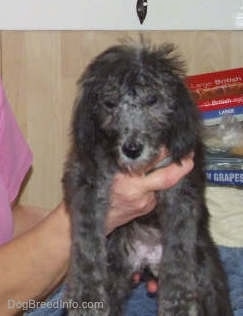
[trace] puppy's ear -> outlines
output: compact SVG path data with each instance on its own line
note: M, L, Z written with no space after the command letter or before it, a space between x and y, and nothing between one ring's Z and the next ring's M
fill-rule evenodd
M74 145L78 151L79 155L84 156L91 157L94 149L95 143L95 127L93 115L93 110L94 104L92 103L96 101L93 100L92 94L89 89L80 88L79 94L75 100L73 116L72 123L72 133L73 137Z
M193 100L190 93L184 85L185 84L179 84L177 90L177 98L175 99L174 108L170 116L171 124L171 131L170 131L168 147L174 161L179 162L183 157L191 152L196 150L201 142L201 122L199 113L198 109Z

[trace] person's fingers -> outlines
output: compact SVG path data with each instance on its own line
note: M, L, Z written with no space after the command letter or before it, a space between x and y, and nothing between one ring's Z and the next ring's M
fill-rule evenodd
M136 286L137 285L141 282L141 273L137 272L135 272L132 276L132 282L134 283L132 284Z
M132 283L134 287L138 286L141 282L145 282L146 283L146 287L147 291L150 295L156 295L158 291L158 282L155 278L151 277L147 280L145 279L144 281L143 276L144 275L140 272L134 272L132 276Z
M153 209L154 209L157 203L156 198L154 192L150 191L152 192L149 192L145 195L142 197L140 203L138 200L137 206L138 206L137 208L140 212L142 214L146 214L152 210Z
M188 173L191 171L194 165L192 158L192 156L191 155L181 160L181 165L174 163L164 168L160 168L150 173L146 176L143 179L144 191L154 191L167 189L173 186L174 185L182 178Z
M168 151L165 147L161 147L161 148L157 157L147 166L146 167L144 171L145 175L148 172L153 170L159 162L163 161L165 158L169 156Z
M156 294L158 290L158 282L156 280L152 279L148 281L146 285L146 286L148 293L152 294Z

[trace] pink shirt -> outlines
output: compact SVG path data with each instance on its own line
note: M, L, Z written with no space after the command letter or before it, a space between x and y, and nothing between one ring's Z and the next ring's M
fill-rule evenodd
M2 82L0 80L0 245L8 241L12 238L13 230L13 225L12 214L10 204L16 197L20 188L22 181L32 162L32 155L30 150L24 139L13 115L2 86Z

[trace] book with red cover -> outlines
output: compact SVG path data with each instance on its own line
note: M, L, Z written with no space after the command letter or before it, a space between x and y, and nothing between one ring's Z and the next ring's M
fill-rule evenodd
M206 125L217 124L223 114L230 114L236 116L241 122L243 119L243 68L233 69L215 72L189 76L186 79L186 83L191 92L194 99L202 113L202 117Z

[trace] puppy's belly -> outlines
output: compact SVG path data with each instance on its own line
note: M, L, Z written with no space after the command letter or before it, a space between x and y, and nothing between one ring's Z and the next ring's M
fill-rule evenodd
M130 250L128 258L129 262L133 269L133 271L140 271L144 269L145 267L149 267L154 276L158 276L159 268L159 264L161 260L162 254L162 245L160 244L154 244L152 245L148 243L147 244L139 240L135 240L133 244L133 248Z

